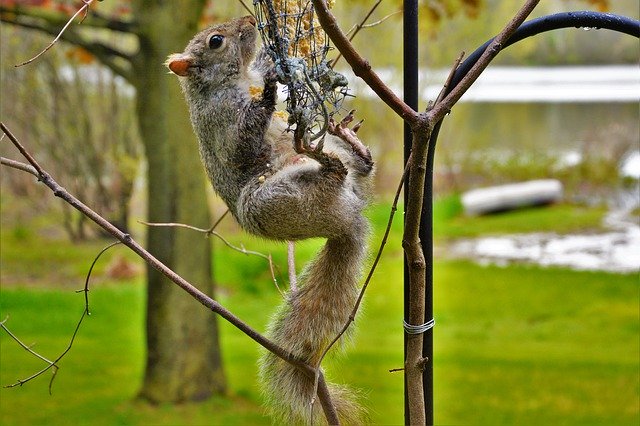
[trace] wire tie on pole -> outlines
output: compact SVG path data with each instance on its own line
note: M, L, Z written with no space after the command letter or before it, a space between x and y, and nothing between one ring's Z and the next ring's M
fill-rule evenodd
M431 329L435 326L435 319L431 319L431 320L421 325L415 325L409 324L403 320L403 326L406 333L413 335L421 334Z

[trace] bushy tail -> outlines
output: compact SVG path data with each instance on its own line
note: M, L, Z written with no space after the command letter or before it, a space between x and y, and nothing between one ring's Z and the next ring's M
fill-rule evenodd
M300 286L296 292L290 293L285 303L281 305L269 326L269 336L278 344L312 365L316 365L325 348L336 336L348 320L357 297L358 281L365 252L367 228L365 223L353 227L353 234L328 239L325 246L314 260L303 271L299 280ZM316 397L314 407L310 405L313 400L314 381L298 369L270 353L266 353L261 360L260 376L265 397L273 416L284 424L327 424L319 402ZM357 404L354 394L344 387L328 384L331 397L342 424L363 424L365 411Z

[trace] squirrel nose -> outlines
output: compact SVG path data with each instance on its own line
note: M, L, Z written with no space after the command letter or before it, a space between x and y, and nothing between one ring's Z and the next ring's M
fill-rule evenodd
M255 18L253 16L249 15L245 17L245 21L249 23L254 26L256 26L257 22Z

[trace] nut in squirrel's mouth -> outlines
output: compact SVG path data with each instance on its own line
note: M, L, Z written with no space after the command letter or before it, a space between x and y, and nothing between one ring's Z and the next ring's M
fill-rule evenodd
M199 69L201 67L194 63L193 59L185 54L179 53L170 54L164 64L170 69L170 71L179 76L183 77L187 76L190 68L195 68Z

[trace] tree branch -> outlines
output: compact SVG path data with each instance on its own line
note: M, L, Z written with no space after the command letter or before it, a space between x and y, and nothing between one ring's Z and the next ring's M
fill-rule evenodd
M405 251L409 272L409 298L410 302L408 320L410 324L418 325L424 323L425 307L426 259L420 243L419 233L421 222L426 172L426 163L428 147L428 140L432 129L428 121L420 121L425 125L413 127L413 135L410 167L409 171L408 198L409 202L405 208L405 227L403 237L403 247ZM423 334L407 335L405 367L410 424L425 424L424 388L423 384L422 369L418 367L418 361L422 358Z
M360 23L354 25L345 35L351 34L348 39L352 42L354 38L362 28L364 28L366 22L375 11L382 1L383 0L377 0L376 2L361 21ZM338 54L334 60L330 64L331 68L334 68L337 63L342 56L339 51Z
M410 325L420 325L431 319L425 317L425 305L426 295L425 288L427 267L425 254L420 243L420 233L424 202L432 203L432 200L424 200L426 179L432 179L432 171L427 164L429 146L428 142L435 123L442 119L498 53L502 45L520 25L540 0L528 0L484 53L474 67L474 73L456 86L450 94L426 113L419 114L418 124L412 124L412 159L409 175L408 198L411 202L406 206L405 225L403 240L409 271L410 299L408 321ZM411 424L423 424L426 420L425 416L423 372L426 362L432 362L422 356L424 333L407 335L405 370L407 385L409 416Z
M410 202L406 207L403 243L409 268L409 276L410 290L409 323L415 325L423 324L425 320L425 287L427 266L419 235L423 210L425 181L432 176L427 176L428 142L433 129L433 125L444 117L500 51L502 46L538 4L540 0L528 0L494 40L467 75L442 101L438 102L425 113L418 113L396 97L371 69L370 64L359 55L339 28L334 17L323 0L313 0L319 21L332 42L351 66L356 76L361 77L378 96L406 122L410 125L413 134L408 188L408 198ZM425 415L423 377L424 362L431 362L422 356L423 334L408 335L405 368L408 391L409 418L411 424L424 424L426 420Z
M112 46L99 42L90 40L84 36L74 27L69 28L61 34L58 25L42 19L34 19L34 17L27 15L12 15L8 13L0 13L0 21L28 29L33 29L56 37L59 35L60 40L82 48L95 55L98 60L116 74L131 82L133 81L133 76L130 64L132 56ZM120 63L124 60L124 64Z
M62 28L57 34L53 40L40 52L36 55L30 59L16 66L22 66L28 64L32 62L48 51L58 41L61 36L66 30L73 22L78 16L83 15L80 21L84 20L87 16L89 8L94 0L83 0L83 4L66 22Z
M323 409L328 425L340 425L340 423L336 408L332 401L328 386L325 380L324 376L321 371L318 370L317 374L318 380L317 395Z
M464 77L449 93L444 99L433 107L429 114L432 120L436 122L441 120L445 116L477 79L490 63L494 59L511 36L516 31L538 4L540 0L527 0L523 6L517 12L511 20L493 40L475 64Z
M42 168L3 123L0 123L0 128L8 137L36 171L40 181L52 190L53 194L66 202L76 209L133 251L150 265L168 278L207 308L221 316L253 340L283 360L298 368L311 378L315 376L315 369L259 333L219 303L201 291L165 265L142 247L128 234L122 232L112 224L65 190Z
M0 157L0 163L9 167L29 173L33 175L37 178L39 177L38 173L33 166L14 160L3 157Z
M51 396L53 382L59 369L58 362L70 351L77 336L81 325L85 317L90 315L89 308L89 283L93 269L100 257L107 251L114 246L121 243L116 241L103 248L95 258L90 267L86 278L84 288L77 292L83 292L85 297L85 307L66 348L53 362L34 351L26 345L5 326L6 319L0 323L1 328L21 346L30 353L49 365L25 379L19 379L15 384L4 386L8 388L20 386L41 375L52 368L52 375L49 384L49 393Z
M372 90L393 110L406 121L411 123L415 123L417 119L416 112L397 96L380 78L373 70L369 62L360 56L344 33L340 29L334 16L329 10L324 0L313 0L313 4L320 24L335 46L352 68L355 75L363 79Z
M49 10L44 7L32 6L28 6L18 4L11 6L0 5L0 15L10 14L20 16L26 16L40 19L57 26L63 25L69 20L69 16L62 13ZM133 21L126 21L107 16L93 9L90 14L82 20L82 25L86 27L90 27L98 29L106 29L118 32L130 34L135 34L138 30L138 25Z
M286 296L279 286L276 276L276 267L273 262L271 254L267 255L257 251L247 250L241 243L241 246L236 246L229 241L219 233L215 231L216 223L208 229L199 228L191 225L180 223L152 223L140 220L137 222L150 227L180 227L203 233L208 237L212 235L221 240L225 245L231 249L248 256L253 255L265 259L268 263L271 276L272 279L276 288L283 298Z

